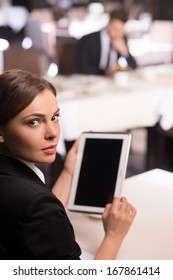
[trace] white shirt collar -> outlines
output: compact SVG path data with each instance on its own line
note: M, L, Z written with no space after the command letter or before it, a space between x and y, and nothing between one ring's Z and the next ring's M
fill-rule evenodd
M45 178L43 173L35 164L24 160L18 159L19 160L29 167L29 168L33 170L43 183L45 183Z
M110 50L110 48L111 40L106 28L105 28L100 31L101 49L101 53L99 65L100 69L104 70L108 67L107 66L111 67L116 64L117 58L117 52L113 49ZM110 53L109 65L107 65L108 63L108 61L109 51Z
M107 64L109 50L110 48L110 38L109 36L106 28L105 28L100 31L101 48L101 53L99 65L100 69L105 69Z

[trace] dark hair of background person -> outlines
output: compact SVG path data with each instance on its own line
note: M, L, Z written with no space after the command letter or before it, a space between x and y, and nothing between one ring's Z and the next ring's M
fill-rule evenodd
M110 17L109 21L111 21L115 19L118 19L125 23L128 19L128 15L126 11L122 9L116 9L112 11L111 11L109 15L110 15Z

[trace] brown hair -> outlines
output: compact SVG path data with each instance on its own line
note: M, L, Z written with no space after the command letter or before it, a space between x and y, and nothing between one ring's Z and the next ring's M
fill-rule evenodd
M39 93L46 89L50 90L56 97L56 90L52 84L46 80L42 78L32 74L29 72L18 69L12 69L7 71L6 71L0 75L0 125L4 125L8 123L8 121L15 117L17 115L30 104Z
M109 16L110 16L109 22L110 21L117 19L118 19L125 23L128 19L128 15L125 10L121 9L118 9L111 11Z

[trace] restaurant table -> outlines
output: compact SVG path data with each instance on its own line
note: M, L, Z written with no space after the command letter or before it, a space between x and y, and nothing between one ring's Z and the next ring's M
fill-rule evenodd
M170 129L173 125L173 112L172 108L173 100L173 64L167 65L163 65L146 67L142 67L134 71L115 73L114 77L104 77L89 75L80 75L76 74L67 76L63 75L59 75L53 78L48 78L54 85L57 90L57 97L61 113L60 123L61 125L61 134L59 147L59 151L63 149L63 140L71 141L79 137L83 131L124 131L137 128L150 127L154 126L159 120L164 129Z
M127 197L127 199L137 208L137 214L133 223L120 248L117 259L124 260L173 260L173 244L172 240L173 232L173 224L172 220L173 206L172 200L173 194L173 173L159 169L153 169L153 170L125 179L123 187L122 195ZM85 213L80 213L67 211L69 217L73 225L77 241L84 251L83 258L91 259L96 252L102 240L104 233L102 223L100 216L96 216Z

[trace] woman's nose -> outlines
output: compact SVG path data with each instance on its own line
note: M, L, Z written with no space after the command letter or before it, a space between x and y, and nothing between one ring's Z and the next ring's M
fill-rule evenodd
M52 123L46 124L45 133L45 138L48 139L53 139L57 137L58 137L59 133L59 123L54 123L50 122Z

